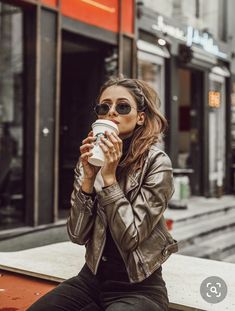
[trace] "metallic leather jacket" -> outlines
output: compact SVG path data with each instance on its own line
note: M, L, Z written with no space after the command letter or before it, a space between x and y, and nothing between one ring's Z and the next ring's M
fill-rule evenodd
M133 283L142 281L153 273L171 254L178 251L178 246L177 241L172 238L167 228L163 214L174 191L172 169L171 162L168 156L155 145L152 145L142 168L131 174L124 176L116 183L108 187L102 188L102 183L99 179L101 175L96 177L94 195L90 196L83 193L81 189L81 183L83 176L83 171L82 166L78 163L75 169L74 189L71 196L71 209L67 224L68 233L72 242L86 246L86 263L93 273L96 274L105 244L106 240L106 229L108 224L113 239L117 246L124 261L130 281Z

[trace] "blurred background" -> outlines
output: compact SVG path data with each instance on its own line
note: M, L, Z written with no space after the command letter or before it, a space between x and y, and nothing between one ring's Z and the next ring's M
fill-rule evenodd
M199 228L191 229L195 222L214 217L216 225L204 232L209 224L202 224L203 230L201 235L223 231L225 241L231 241L225 248L235 255L235 245L230 243L235 235L234 207L235 179L235 22L233 14L235 6L234 0L145 0L141 1L123 0L30 0L0 1L0 250L14 250L67 240L65 224L68 213L73 182L73 170L79 156L79 147L96 116L92 113L99 87L110 77L122 73L128 77L136 77L147 81L160 95L162 110L170 124L161 147L169 154L174 168L175 192L167 216L170 231L173 223L182 228L182 221L187 220L188 232L200 232ZM9 238L16 238L15 243L5 244ZM18 241L17 236L23 236L27 242ZM192 235L187 240L187 245L192 243ZM26 233L34 234L40 231L30 239ZM225 221L221 227L221 216ZM179 239L185 237L183 232Z

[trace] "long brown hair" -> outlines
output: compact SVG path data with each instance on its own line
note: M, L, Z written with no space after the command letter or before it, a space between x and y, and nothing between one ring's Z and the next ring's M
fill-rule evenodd
M137 105L137 111L145 111L145 120L143 125L139 126L137 125L134 131L131 143L126 156L120 164L119 164L122 169L125 168L129 173L135 171L143 165L145 157L146 157L148 152L151 145L157 142L160 142L162 138L162 134L167 127L167 121L164 117L159 110L160 104L160 100L158 95L155 90L151 87L144 81L137 79L132 79L126 78L120 77L122 78L112 78L107 81L101 88L97 99L97 103L99 101L101 96L105 89L112 86L120 86L124 87L128 90L135 100Z

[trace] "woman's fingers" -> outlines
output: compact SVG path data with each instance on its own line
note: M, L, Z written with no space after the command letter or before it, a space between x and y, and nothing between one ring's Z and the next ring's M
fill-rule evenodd
M95 142L96 138L92 136L89 136L83 140L82 143L83 144L85 144Z
M111 161L115 161L119 160L122 154L122 140L120 139L116 133L111 133L105 132L107 138L103 137L101 137L101 141L99 144L101 148L108 159L109 158ZM94 142L96 141L96 137L93 137L93 133L94 132L90 131L87 138L86 138L82 141L82 145L80 146L81 158L82 160L86 159L92 155L91 149L94 147Z
M82 162L84 161L88 161L86 160L94 154L90 151L86 151L88 152L83 152L85 153L81 154L80 158Z
M116 135L116 137L109 133L106 133L107 137L107 138L102 137L101 140L101 142L99 144L104 153L106 157L112 161L116 161L119 160L122 154L122 141Z
M84 145L80 146L80 152L83 153L87 151L88 151L94 147L92 144L88 143L85 143L87 144L82 144Z
M86 151L89 151L91 147L92 149L93 145L94 141L95 143L96 137L93 137L92 130L88 135L88 137L84 139L83 138L82 145L81 147L80 145L80 152L82 153Z
M110 149L107 145L107 142L99 142L99 145L103 151L106 155L110 154Z
M122 144L123 144L121 139L120 139L116 133L112 132L113 133L107 133L107 136L114 146L115 148L118 152L122 152Z
M93 137L93 133L94 132L90 131L87 138L86 138L82 141L82 145L80 147L80 152L82 153L90 151L91 148L93 148L93 143L94 143L96 139L97 138Z
M109 140L109 139L102 137L101 138L102 143L106 145L108 148L110 152L112 152L116 151L114 144L110 141Z

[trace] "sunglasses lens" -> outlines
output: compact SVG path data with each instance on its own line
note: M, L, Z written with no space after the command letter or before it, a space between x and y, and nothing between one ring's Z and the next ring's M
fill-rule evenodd
M116 107L116 111L120 114L122 115L129 114L131 110L131 106L127 103L118 103Z
M109 105L105 104L99 104L95 106L95 111L97 115L106 115L108 113L109 109Z
M123 115L129 114L131 110L131 106L127 103L118 103L115 108L118 113L118 114ZM95 110L96 114L102 116L100 115L105 115L109 112L110 108L111 107L107 104L103 103L104 104L99 104L95 106Z

